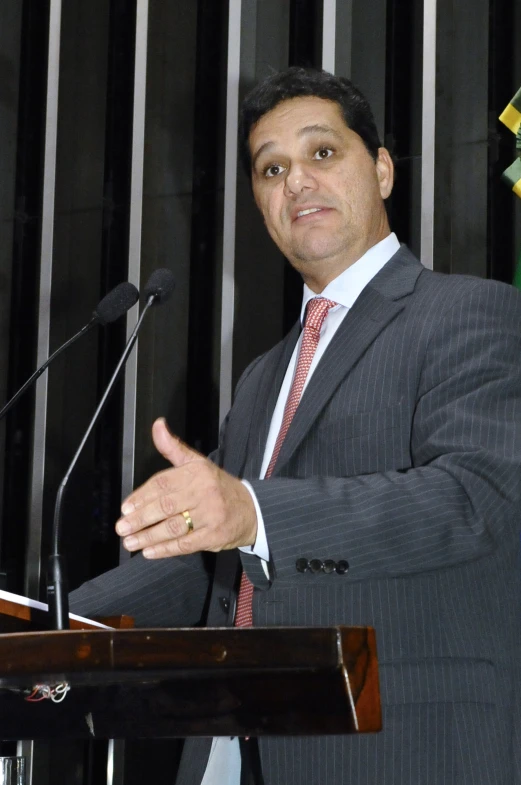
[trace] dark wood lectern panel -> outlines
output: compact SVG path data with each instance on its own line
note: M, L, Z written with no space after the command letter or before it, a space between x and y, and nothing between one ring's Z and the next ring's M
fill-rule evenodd
M69 737L125 738L228 735L233 736L340 734L380 730L381 721L374 631L370 628L273 628L175 629L77 631L5 634L0 637L0 737L6 739ZM65 680L72 686L63 703L27 703L23 694L37 683L54 684Z
M48 630L50 624L48 611L34 608L20 603L0 598L0 633ZM114 617L104 617L97 620L107 626L119 629L128 629L134 627L134 620L128 616L122 615ZM98 629L98 627L87 620L81 621L71 617L70 626L71 630L90 629Z

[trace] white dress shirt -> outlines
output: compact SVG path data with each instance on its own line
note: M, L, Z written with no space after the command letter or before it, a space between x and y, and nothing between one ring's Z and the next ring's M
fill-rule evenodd
M304 285L301 313L301 324L305 317L307 303L314 297L324 297L339 304L330 309L322 327L319 341L304 387L303 393L313 373L326 349L345 316L365 287L399 249L400 245L395 234L393 232L370 249L358 260L327 285L319 296ZM241 762L238 738L214 737L208 764L201 785L240 785ZM282 422L285 406L294 377L302 338L302 332L294 350L287 369L273 414L267 439L259 478L264 479ZM256 509L258 527L255 545L239 548L243 552L256 555L263 560L263 565L267 575L267 562L269 558L269 549L261 510L254 492L250 484L243 480L251 495Z

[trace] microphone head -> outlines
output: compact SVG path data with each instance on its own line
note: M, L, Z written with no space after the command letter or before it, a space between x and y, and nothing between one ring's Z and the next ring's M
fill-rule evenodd
M94 312L94 317L103 325L114 321L127 312L139 299L139 293L136 287L129 282L124 282L119 284L108 293L99 303Z
M154 304L159 304L163 303L169 298L175 287L175 281L173 273L169 270L165 268L159 268L152 273L148 280L144 289L144 293L147 300L151 297L154 297Z

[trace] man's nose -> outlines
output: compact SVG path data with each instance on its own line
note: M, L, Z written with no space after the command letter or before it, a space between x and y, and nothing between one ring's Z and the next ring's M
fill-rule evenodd
M301 194L305 189L314 190L317 186L316 181L309 168L301 164L292 164L289 168L286 175L284 191L285 195L289 197Z

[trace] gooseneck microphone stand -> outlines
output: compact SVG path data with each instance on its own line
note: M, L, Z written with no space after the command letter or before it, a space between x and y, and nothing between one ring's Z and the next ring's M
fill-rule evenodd
M156 299L156 295L152 294L148 298L141 315L130 337L120 360L112 376L66 473L58 489L55 506L52 535L52 548L49 560L47 594L51 626L55 630L64 630L69 629L68 581L66 571L64 556L59 553L61 530L62 509L65 490L70 476L89 436L96 423L120 373L123 368L136 341L140 327L145 315Z
M89 322L50 355L47 359L26 381L7 403L0 409L0 420L6 415L24 393L43 373L52 362L65 350L93 328L97 324L105 325L116 320L130 309L139 299L139 293L135 286L127 281L119 284L113 289L101 300Z
M74 335L61 346L52 354L48 358L26 381L13 397L8 401L0 411L0 419L2 419L15 404L23 394L43 373L52 362L58 356L77 340L85 334L100 321L94 315L89 322L85 325Z

